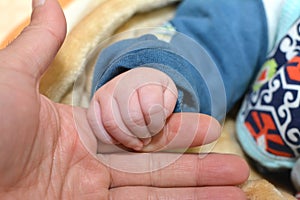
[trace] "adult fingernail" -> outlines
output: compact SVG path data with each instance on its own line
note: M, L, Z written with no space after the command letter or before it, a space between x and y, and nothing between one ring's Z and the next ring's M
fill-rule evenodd
M33 0L32 3L32 7L35 8L39 6L40 6L44 5L46 0Z
M221 135L222 127L220 123L215 119L212 118L212 121L210 123L208 127L206 136L203 141L204 144L208 144L213 142L217 140L220 136Z

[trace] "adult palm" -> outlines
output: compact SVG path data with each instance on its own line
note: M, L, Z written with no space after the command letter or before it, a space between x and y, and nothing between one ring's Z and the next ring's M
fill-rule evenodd
M86 114L86 110L65 105L54 103L39 93L38 88L40 78L56 54L65 37L65 22L63 14L56 0L46 0L45 4L38 5L35 0L31 23L16 40L5 49L0 51L0 161L0 199L121 199L158 199L162 198L181 199L199 199L203 198L220 199L244 198L244 194L234 185L241 183L248 177L248 169L245 162L235 156L214 154L209 155L202 159L193 155L185 155L166 167L155 172L143 173L132 173L119 171L106 166L93 156L81 142L73 115L74 111L81 114L82 120L78 127L82 129L89 129ZM89 148L95 148L95 140L92 136L88 136ZM130 159L130 155L124 155L126 158Z

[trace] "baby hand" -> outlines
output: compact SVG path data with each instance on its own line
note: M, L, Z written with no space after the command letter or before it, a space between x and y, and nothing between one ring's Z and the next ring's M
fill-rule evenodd
M128 71L114 78L102 87L98 89L93 98L88 114L89 122L98 140L107 144L120 144L126 147L139 151L151 142L152 137L162 130L168 117L172 114L177 100L177 90L175 84L167 75L160 71L151 68L139 67Z

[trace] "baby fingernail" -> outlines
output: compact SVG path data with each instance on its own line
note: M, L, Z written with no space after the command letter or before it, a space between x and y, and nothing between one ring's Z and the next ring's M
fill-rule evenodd
M151 143L152 139L150 138L145 138L143 139L142 139L144 147L145 146L146 146Z
M135 141L137 140L133 141L131 145L127 145L130 146L135 150L138 151L142 150L144 146L142 142L139 140Z
M44 5L46 0L33 0L32 3L32 7L35 8L39 6L40 6Z

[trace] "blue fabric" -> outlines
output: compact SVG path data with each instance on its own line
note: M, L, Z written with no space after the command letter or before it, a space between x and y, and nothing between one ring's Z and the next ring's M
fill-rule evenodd
M159 40L154 35L146 35L137 39L125 40L113 45L102 53L100 58L98 61L97 66L106 66L106 59L101 59L102 57L107 58L107 52L110 57L114 51L114 58L107 68L94 74L93 90L94 92L113 77L129 69L141 66L145 66L158 69L166 73L174 79L179 90L179 96L175 111L178 112L182 111L193 112L199 112L199 105L198 96L200 96L200 92L204 94L202 98L207 99L208 92L202 92L207 90L204 84L202 86L198 80L203 79L195 71L192 65L185 59L173 51L168 51L173 47L169 44ZM118 49L124 45L127 47L125 49L120 55ZM189 93L189 99L185 100L183 93ZM188 76L189 80L186 79Z
M146 66L158 69L166 73L173 79L179 90L179 96L176 108L176 111L190 111L210 114L220 120L224 117L224 112L226 108L230 109L239 98L243 95L253 76L259 69L266 57L268 36L266 20L262 2L255 0L217 0L185 0L179 6L175 16L171 23L177 31L189 37L199 45L186 45L192 42L182 42L182 36L176 34L169 43L158 40L156 37L149 35L137 38L122 41L112 45L106 49L101 53L95 68L92 93L115 76L127 70L135 67ZM206 52L200 52L202 47L207 51L209 56L203 56ZM223 83L219 84L220 81L213 81L219 78ZM216 67L217 72L214 71Z
M300 1L298 0L286 0L282 9L281 15L280 15L277 33L275 44L278 44L280 41L285 35L300 16Z
M243 95L254 75L260 68L266 57L268 41L267 28L267 23L263 5L261 1L253 0L217 0L199 0L195 1L191 0L185 0L181 5L175 17L171 22L177 30L193 38L207 50L218 67L222 75L226 89L228 108L230 109L237 100Z

